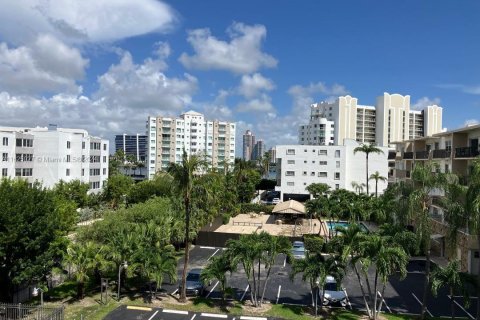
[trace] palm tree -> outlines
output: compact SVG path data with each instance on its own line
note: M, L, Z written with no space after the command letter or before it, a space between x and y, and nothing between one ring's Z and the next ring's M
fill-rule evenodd
M468 212L468 223L467 225L471 234L475 234L477 237L477 242L480 249L480 158L474 161L471 171L470 180L466 196L466 212ZM480 296L480 265L479 263L477 273L478 271L477 284L477 296ZM480 319L480 299L477 299L477 319Z
M207 167L206 162L196 155L191 155L189 158L184 148L182 157L182 161L180 164L174 163L170 163L168 171L174 179L176 190L182 195L185 213L185 236L184 241L185 245L184 266L182 274L182 278L180 294L180 302L186 302L186 281L189 259L191 218L192 210L192 193L194 186L194 182L196 178L195 174L203 168Z
M271 156L269 152L265 152L258 160L260 171L262 177L267 178L268 177L271 160Z
M97 265L98 261L102 259L100 252L100 248L93 242L88 242L84 244L78 244L72 243L67 249L67 255L66 260L68 264L74 265L75 275L77 283L77 296L79 299L83 299L84 293L85 282L89 279L89 275L94 269Z
M201 279L203 283L208 283L215 279L219 281L221 289L222 295L222 303L226 302L225 301L225 297L227 288L227 279L226 274L227 272L231 273L236 271L237 264L233 263L234 260L227 254L222 255L213 257L202 271L201 275Z
M360 184L354 181L351 184L352 188L356 190L355 191L359 194L363 192L363 187L364 189L365 184Z
M365 153L366 159L366 190L368 196L369 194L369 172L368 168L369 156L372 153L381 154L385 153L382 150L373 144L363 144L360 146L355 148L354 151L354 155L358 152L360 152Z
M377 170L376 172L370 175L370 180L375 180L375 196L378 197L378 182L381 181L385 182L388 179L385 177L380 175L380 174Z
M430 257L431 235L431 226L429 214L432 201L432 191L439 189L443 189L447 182L447 175L436 170L438 165L430 163L416 165L411 174L411 178L413 185L413 190L410 194L409 199L410 204L409 213L415 224L420 243L424 245L423 250L426 257L424 290L422 302L421 317L423 320L425 317L426 307L428 296L428 291L430 279Z
M306 201L306 208L308 213L313 216L319 220L320 225L319 234L322 227L326 235L329 234L325 224L322 220L322 213L328 215L329 211L329 203L328 196L330 193L330 186L324 183L314 183L309 185L306 189L310 194L314 198Z
M470 279L466 275L459 272L460 264L458 260L454 260L450 262L445 268L439 267L432 273L431 278L431 286L432 294L436 297L439 289L442 287L448 287L451 301L451 319L455 319L455 298L454 294L456 289L461 289L464 296L466 296L465 302L467 307L470 300L468 296L468 290L466 290L466 285Z

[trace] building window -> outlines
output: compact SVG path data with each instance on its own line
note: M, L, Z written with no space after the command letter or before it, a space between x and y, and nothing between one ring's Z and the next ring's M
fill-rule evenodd
M311 172L311 176L315 176L315 172Z
M32 176L33 174L33 169L31 168L24 168L22 172L22 176Z
M67 149L70 149L71 147L71 142L69 141L67 141Z
M289 155L295 155L295 149L287 149L287 150L286 154Z
M103 156L103 163L106 163L107 161L107 157L105 156Z
M336 161L336 168L340 168L340 161Z
M2 161L4 162L8 161L8 153L2 153Z
M66 176L70 176L70 169L67 168L66 171Z
M85 143L86 142L82 141L82 149L85 149Z
M83 177L85 174L85 169L82 169L81 174Z
M17 177L22 175L22 169L18 168L16 168L15 171L15 176L17 176Z
M107 145L105 144L103 144L103 150L106 151L107 149Z
M323 166L323 165L327 165L327 161L319 161L319 164Z
M294 186L294 182L287 182L287 186Z
M339 184L335 184L335 188L337 191L340 187Z
M284 175L289 176L295 176L295 172L293 171L286 171L286 174Z
M106 168L103 168L103 175L106 175Z
M319 172L318 175L318 177L326 178L328 175L328 173L326 172Z
M17 137L16 142L16 146L18 147L22 147L22 139L18 139Z
M70 155L67 155L66 160L66 162L71 162L71 158Z
M335 180L339 180L340 178L340 172L335 172L335 177L334 178Z
M335 158L340 158L340 150L335 150Z
M295 160L287 160L287 164L295 164Z
M6 168L2 168L2 177L6 177L8 174L8 169Z
M319 153L318 154L323 156L327 156L327 150L323 149L324 150L319 150Z
M307 172L305 171L303 171L303 176L306 176L307 174Z
M8 146L8 138L7 137L3 137L2 141L3 139L3 146Z

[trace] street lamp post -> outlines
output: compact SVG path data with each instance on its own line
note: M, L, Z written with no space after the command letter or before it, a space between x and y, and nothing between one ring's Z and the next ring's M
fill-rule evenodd
M117 298L119 302L120 300L120 296L121 280L121 272L122 268L125 269L128 267L127 261L124 261L122 265L121 263L119 267L118 280L118 289Z
M34 297L38 296L38 295L40 291L40 297L41 305L43 306L44 302L43 304L43 293L44 293L43 289L42 289L38 287L34 287L33 292L32 290L32 294Z
M315 304L315 316L316 318L318 314L317 309L318 311L318 303L319 287L319 282L320 281L316 280L316 287Z

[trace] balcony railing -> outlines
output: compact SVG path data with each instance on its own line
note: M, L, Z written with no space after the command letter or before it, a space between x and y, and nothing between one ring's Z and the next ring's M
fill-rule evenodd
M420 160L428 160L429 158L429 152L427 151L416 151L415 154L415 159Z
M463 147L461 148L455 148L455 158L473 158L479 156L480 152L479 152L478 148L468 147Z
M433 150L433 157L434 159L449 158L451 154L451 150L443 149L436 149L438 150Z
M403 155L403 159L413 159L413 152L404 152Z

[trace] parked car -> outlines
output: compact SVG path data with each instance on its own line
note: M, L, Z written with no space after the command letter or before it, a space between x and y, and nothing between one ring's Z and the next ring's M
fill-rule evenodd
M292 246L292 250L291 251L293 259L305 259L305 247L303 242L301 241L294 241Z
M345 308L347 304L347 298L345 293L338 285L336 281L333 276L327 276L325 284L323 290L318 291L320 296L319 299L321 299L324 292L324 298L323 305L340 305Z
M202 271L202 269L198 268L190 270L187 274L186 281L186 294L189 295L201 296L203 295L206 288L202 281L201 280L200 276ZM182 288L180 285L179 290L179 292Z
M273 198L272 200L272 204L277 204L281 202L279 198Z

